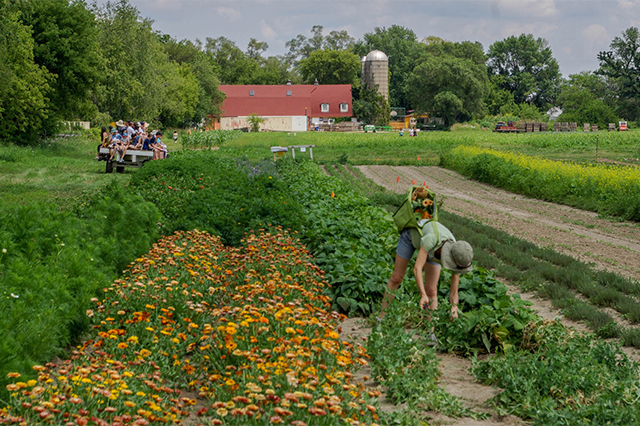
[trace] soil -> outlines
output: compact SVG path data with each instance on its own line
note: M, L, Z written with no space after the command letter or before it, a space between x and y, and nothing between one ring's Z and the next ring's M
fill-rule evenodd
M587 263L598 269L610 271L640 281L640 225L632 222L612 220L600 217L597 213L584 211L566 206L533 199L470 180L455 172L437 167L395 166L358 166L362 173L377 184L397 193L404 193L414 180L419 184L425 182L444 202L445 210L483 223L544 247L548 247ZM460 397L469 406L478 411L487 411L493 415L489 420L454 419L435 413L426 413L429 424L467 426L514 425L527 424L514 416L501 417L492 412L486 402L501 390L477 384L469 371L470 360L447 354L439 354L440 366L443 374L440 384L447 392ZM541 299L532 294L523 293L517 288L506 283L512 293L519 293L523 299L533 302L532 308L544 319L561 319L563 323L580 331L586 331L587 327L583 324L567 320L552 306L550 301ZM357 339L365 339L370 330L362 320L348 319L342 326L343 336ZM624 348L628 355L636 361L640 361L640 352L634 349ZM382 408L390 410L396 408L382 397ZM365 386L375 387L375 383L363 379ZM619 316L615 320L624 324L624 319Z

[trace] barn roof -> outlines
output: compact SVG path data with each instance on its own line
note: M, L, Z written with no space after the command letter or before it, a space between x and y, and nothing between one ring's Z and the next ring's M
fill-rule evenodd
M227 95L222 107L222 117L230 117L247 116L253 114L261 116L299 116L320 117L352 117L352 96L350 84L342 85L220 85L218 89ZM321 113L321 106L324 102L329 104L329 113ZM348 103L348 112L344 113L339 112L341 103Z

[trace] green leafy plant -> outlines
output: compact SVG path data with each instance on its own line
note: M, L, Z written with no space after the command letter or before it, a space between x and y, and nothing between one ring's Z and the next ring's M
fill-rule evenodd
M253 132L259 132L260 128L260 125L265 122L265 119L255 114L252 114L247 117L247 120L251 128L252 133Z

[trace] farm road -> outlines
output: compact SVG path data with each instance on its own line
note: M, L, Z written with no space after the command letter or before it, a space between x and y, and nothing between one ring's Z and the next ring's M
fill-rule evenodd
M610 271L640 281L640 225L632 222L615 222L601 218L595 213L529 198L470 180L455 172L438 167L386 166L358 166L360 170L375 183L395 192L404 193L414 178L420 185L424 182L443 199L445 210L480 222L542 246L549 247L587 263L594 263L596 268Z

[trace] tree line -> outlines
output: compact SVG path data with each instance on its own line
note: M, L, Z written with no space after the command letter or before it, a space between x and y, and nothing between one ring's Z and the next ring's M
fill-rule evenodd
M0 140L26 144L36 142L56 131L61 120L89 120L95 126L119 119L146 120L160 127L190 127L219 114L224 95L218 89L219 84L284 84L287 80L293 83L350 84L353 90L353 111L362 121L382 124L389 120L389 105L442 117L448 125L492 115L539 119L553 106L563 110L561 120L604 124L621 118L640 122L640 36L637 28L631 27L611 42L610 50L598 53L599 68L562 78L558 64L546 40L525 34L496 41L486 50L479 41L452 42L431 36L420 40L410 28L394 25L387 28L376 28L357 41L345 31L335 31L325 34L322 26L313 26L309 36L299 35L286 43L288 52L283 55L266 56L269 44L252 38L244 51L227 37L181 40L154 30L150 21L126 0L117 0L100 6L80 0L0 0L0 75L4 84L0 86ZM389 56L389 103L372 88L360 86L360 58L372 50L381 50Z

